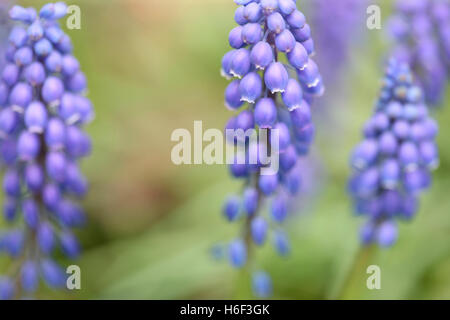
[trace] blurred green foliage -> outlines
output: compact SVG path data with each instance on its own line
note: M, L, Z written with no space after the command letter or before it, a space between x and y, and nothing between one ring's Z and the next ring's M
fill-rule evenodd
M174 166L170 160L170 133L177 128L193 129L193 120L203 120L205 128L222 128L230 114L223 106L223 92L227 82L219 76L220 58L228 50L227 35L233 24L234 3L230 0L80 0L75 2L82 8L82 30L69 30L75 46L75 53L88 77L90 85L90 97L95 103L97 118L88 129L94 140L94 153L83 165L91 184L91 190L84 204L89 215L89 226L79 232L85 251L79 263L82 270L82 290L74 293L42 292L38 298L153 299L223 299L236 297L235 288L244 285L236 272L224 263L213 261L209 255L210 246L219 241L226 241L237 234L239 226L227 224L220 215L222 200L229 193L239 189L240 183L229 178L225 166ZM362 220L352 216L350 201L346 193L346 184L349 174L347 159L353 147L361 138L361 127L371 113L383 72L382 61L386 47L382 29L366 32L366 37L355 50L339 81L328 86L339 86L340 90L328 90L334 95L326 98L326 107L314 115L318 128L316 151L322 162L325 179L316 198L305 201L316 201L289 225L288 231L292 239L293 255L288 259L278 259L269 247L258 253L260 264L273 276L276 299L316 299L336 298L358 249L357 229ZM377 250L369 261L382 269L382 290L369 291L365 286L365 269L355 275L361 279L346 298L365 299L450 299L450 199L448 195L450 172L450 96L435 114L441 126L439 141L442 162L431 190L424 197L420 212L414 221L402 225L398 244L390 250ZM38 7L46 1L29 0L18 3ZM387 14L390 1L383 2L383 14Z

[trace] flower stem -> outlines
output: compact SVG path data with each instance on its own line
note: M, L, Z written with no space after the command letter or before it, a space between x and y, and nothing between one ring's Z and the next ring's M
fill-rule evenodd
M364 246L360 247L356 254L356 255L343 283L338 293L337 298L341 300L345 300L356 299L355 295L361 290L359 289L365 288L366 284L365 278L366 276L366 268L367 268L376 248L373 244L369 246Z

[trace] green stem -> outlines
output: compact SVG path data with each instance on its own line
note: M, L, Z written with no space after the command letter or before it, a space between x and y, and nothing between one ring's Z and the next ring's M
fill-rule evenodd
M369 265L371 258L374 253L376 248L373 244L369 246L360 247L356 255L352 265L349 270L339 292L337 296L338 299L345 300L356 299L355 295L363 289L366 285L365 277L366 279L366 269Z

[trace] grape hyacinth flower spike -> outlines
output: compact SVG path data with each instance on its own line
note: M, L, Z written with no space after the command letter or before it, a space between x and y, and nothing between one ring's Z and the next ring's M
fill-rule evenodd
M418 209L419 195L431 185L431 176L430 172L438 166L439 162L438 152L435 140L438 130L436 122L428 116L428 111L420 87L414 84L412 74L407 64L391 61L385 74L384 83L374 114L367 123L364 130L364 139L355 149L351 159L351 163L354 171L349 183L349 189L354 201L356 214L367 216L367 221L360 230L361 242L365 245L376 243L383 247L390 247L396 242L398 235L397 220L412 220Z
M91 103L86 97L86 79L77 60L72 54L72 45L69 36L60 28L58 20L66 15L67 7L63 2L46 4L38 13L32 8L14 6L9 12L11 19L17 22L9 35L9 45L6 55L7 64L3 69L0 82L0 149L1 161L5 169L3 180L4 201L3 212L5 220L11 224L10 229L0 232L0 250L20 262L19 267L7 275L0 277L0 298L8 299L28 296L38 289L40 278L50 287L61 288L66 285L66 273L53 258L57 247L69 258L76 258L80 252L80 247L72 229L82 226L85 220L83 209L75 202L86 194L88 185L79 167L80 158L88 156L91 150L91 140L82 128L92 120L94 115Z
M225 91L225 106L236 113L226 124L228 142L239 146L245 155L244 163L237 161L229 166L233 177L244 180L245 187L242 194L230 196L226 201L223 209L225 218L231 222L244 221L244 233L229 244L226 250L231 265L237 268L249 266L252 245L261 246L271 240L278 253L282 256L288 255L290 249L289 240L282 227L286 222L290 207L290 201L299 192L301 185L299 158L307 153L314 137L315 130L311 118L310 104L315 96L322 96L324 89L318 67L311 57L314 52L314 43L311 37L311 31L303 13L297 9L296 0L234 0L239 5L234 16L237 25L229 34L229 44L233 49L223 57L221 74L226 78L232 80ZM255 295L261 297L268 297L273 289L269 275L263 271L255 270L252 279L252 285ZM262 174L263 168L268 164L261 160L268 149L279 158L280 171L270 174ZM229 133L245 132L250 129L259 129L259 138L257 142L243 138L229 137ZM269 136L276 133L279 139L277 148L261 136ZM265 215L265 207L269 213ZM256 160L253 164L251 158Z
M450 70L450 2L446 0L397 0L395 3L395 8L393 16L389 19L389 33L395 42L393 52L394 57L399 60L409 64L416 77L424 91L426 101L430 107L436 106L441 102L448 82L448 78Z

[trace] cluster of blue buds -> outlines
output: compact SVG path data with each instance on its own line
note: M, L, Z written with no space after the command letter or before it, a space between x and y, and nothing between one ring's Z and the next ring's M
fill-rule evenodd
M229 244L227 250L230 264L238 269L248 265L250 245L263 246L270 236L276 249L281 256L289 255L290 247L287 236L282 227L288 217L289 200L299 192L301 181L298 157L307 153L314 137L315 130L311 118L310 104L313 97L321 95L324 91L321 77L317 65L311 58L314 51L314 43L311 37L311 30L302 12L298 10L295 0L234 0L239 6L235 13L235 20L238 25L229 34L229 44L233 49L225 55L222 61L222 75L231 81L225 92L226 107L237 113L227 123L226 130L245 131L252 129L266 130L268 136L276 130L279 138L279 149L271 151L279 158L280 170L272 174L261 174L263 164L259 161L255 164L234 162L229 168L233 177L245 180L245 189L242 195L229 196L224 206L224 214L228 221L245 220L245 232ZM270 296L272 287L270 277L264 272L258 271L253 274L253 288L256 296L265 297ZM259 160L261 149L270 149L266 142L249 143L244 139L230 141L236 144L243 144L247 160L253 156ZM269 208L267 217L263 215L263 207Z
M83 126L92 120L94 115L91 103L86 97L86 79L77 60L72 54L72 44L68 35L63 32L57 20L66 16L67 7L63 2L46 4L38 14L35 9L15 6L9 11L11 19L21 23L11 30L6 55L7 62L0 76L0 153L2 166L6 169L3 180L3 189L5 196L3 207L4 218L10 225L10 229L0 233L0 250L16 260L19 266L6 276L0 278L0 299L8 299L30 294L37 289L41 277L51 287L65 287L66 277L65 271L52 259L57 247L69 258L76 258L80 251L79 244L71 229L83 225L85 218L82 208L74 202L85 195L89 186L79 167L79 160L91 152L90 138L82 130Z
M384 84L374 114L365 126L363 142L357 146L350 161L355 171L348 185L355 204L355 212L367 216L368 221L361 229L360 236L363 244L369 244L375 242L384 247L388 247L394 244L398 236L397 219L410 220L418 210L419 194L431 185L431 170L437 168L439 161L435 138L438 132L438 127L435 121L428 116L428 112L421 89L413 83L413 76L407 64L390 61L384 80Z
M391 17L389 25L389 32L396 42L393 54L398 60L408 63L411 67L424 91L427 103L431 106L437 105L441 102L447 83L450 70L450 2L446 0L396 0L395 14Z

